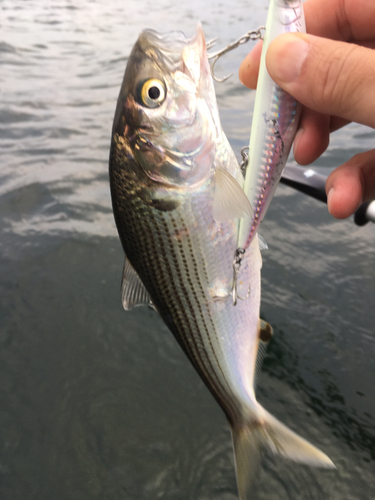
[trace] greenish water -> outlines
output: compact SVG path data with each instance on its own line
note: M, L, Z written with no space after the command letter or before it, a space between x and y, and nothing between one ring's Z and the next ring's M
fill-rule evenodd
M112 217L107 170L111 125L126 58L139 32L147 27L165 31L176 27L191 34L200 18L208 40L218 35L220 47L265 21L267 1L206 2L203 9L198 1L182 2L116 1L110 2L67 0L3 0L0 4L0 226L0 498L6 500L120 499L129 500L235 500L237 496L230 437L225 418L156 313L143 307L125 314L119 297L123 257ZM272 414L326 452L337 466L337 471L317 470L270 457L265 458L254 493L254 499L369 500L375 498L375 372L374 307L375 277L374 226L356 227L351 220L339 222L330 217L324 205L280 185L261 230L270 248L263 255L261 316L272 324L275 332L259 382L259 399ZM242 88L236 77L217 88L223 125L237 154L248 141L254 93ZM355 124L335 134L329 150L314 166L325 174L357 152L373 147L375 132ZM244 47L218 64L218 73L235 72L248 48Z

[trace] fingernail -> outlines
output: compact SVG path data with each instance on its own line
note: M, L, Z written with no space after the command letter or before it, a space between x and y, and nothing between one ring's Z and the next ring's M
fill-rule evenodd
M334 187L330 188L327 194L327 205L329 213L331 214L331 206L332 197L334 193Z
M271 43L267 53L267 67L273 80L289 83L293 82L297 79L310 48L309 44L297 35L287 34L281 36Z

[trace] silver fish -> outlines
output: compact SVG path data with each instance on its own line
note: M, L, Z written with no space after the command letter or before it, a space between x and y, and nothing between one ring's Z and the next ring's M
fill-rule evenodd
M196 36L190 39L178 32L161 35L151 30L143 31L130 54L115 113L110 158L110 179L114 216L126 257L122 284L123 304L126 309L150 303L161 316L223 410L229 422L233 438L238 485L241 500L248 500L251 495L250 478L261 449L266 449L294 460L324 467L334 466L328 457L280 423L257 403L254 391L254 378L258 348L270 331L259 320L261 256L257 236L252 242L241 262L241 271L237 285L239 294L247 298L234 305L232 300L233 262L237 247L239 219L248 215L251 208L242 188L244 180L238 163L221 127L202 28L198 26Z

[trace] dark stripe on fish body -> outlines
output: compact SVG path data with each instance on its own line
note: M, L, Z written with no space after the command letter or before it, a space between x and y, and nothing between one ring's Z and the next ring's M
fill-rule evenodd
M227 391L214 369L205 348L202 350L191 332L195 330L201 339L200 345L204 346L193 306L189 293L184 284L174 247L171 232L165 219L171 217L171 212L159 212L156 216L142 188L134 183L138 180L117 168L111 171L112 180L118 192L112 198L120 201L114 208L115 215L126 255L141 277L151 296L152 300L183 349L222 408L231 422L236 421L239 417L239 410L235 404L236 399L230 397L228 385L223 375L227 387ZM176 273L179 277L180 290L187 302L188 314L175 283L173 271L168 260L164 258L170 252L172 256ZM212 344L201 308L199 308L200 316L204 321L206 333L221 373L222 371L213 348ZM190 254L198 277L198 273L191 241L190 242ZM168 320L168 315L172 317L173 323ZM159 300L159 295L164 296L164 300ZM188 271L187 260L184 269ZM168 253L165 240L168 240ZM201 281L197 280L202 291ZM164 228L161 231L160 222ZM205 276L208 283L207 271ZM196 304L200 302L195 298ZM162 305L166 301L166 307Z
M202 349L196 344L198 350L202 350L209 365L212 371L207 371L206 376L207 380L215 391L213 392L220 405L224 410L230 420L239 416L239 412L235 405L236 399L233 394L221 366L210 335L210 329L207 325L207 318L211 326L211 331L215 332L215 326L210 315L203 312L202 306L195 290L193 284L189 271L186 258L184 258L185 275L190 285L190 290L194 297L201 321L203 324L206 337L221 377L214 368L205 347L202 334L200 330L198 320L196 323L196 330L201 340ZM187 232L188 247L190 255L190 260L194 268L195 279L200 289L201 295L205 299L204 288L199 273L192 242L189 233ZM204 259L202 255L201 262L203 267L207 285L208 283L208 276ZM178 228L175 219L171 216L171 221L175 229ZM182 251L182 243L178 242L178 244ZM180 215L180 220L184 225L184 221ZM192 304L193 313L195 318L194 306ZM212 377L212 374L215 378L215 381ZM191 336L193 341L194 337ZM230 397L231 393L233 397Z
M168 312L168 316L171 311L174 325L169 325L180 344L211 391L231 421L238 415L234 402L229 396L215 370L205 348L193 304L191 300L190 291L195 294L191 281L191 290L187 289L183 282L178 260L171 236L171 231L165 218L148 213L153 222L150 229L147 233L152 241L153 230L158 237L158 242L162 252L157 250L158 245L153 244L155 252L152 258L158 260L170 252L174 263L176 274L180 275L179 289L175 286L173 270L170 266L170 262L166 259L162 259L154 264L153 268L160 269L164 266L168 277L168 283L164 288L163 293L167 296ZM197 297L194 297L200 311L200 317L203 321L207 338L209 338L209 333ZM202 342L198 343L195 336L191 335L192 330L196 332ZM196 268L192 246L190 241L190 250L192 259ZM185 263L185 276L190 280L187 266ZM188 305L185 306L179 292L180 290ZM160 306L158 307L164 319L166 315ZM168 285L173 287L172 294L169 293ZM213 348L212 348L217 364L221 370ZM164 231L160 231L159 222L162 224ZM155 305L159 302L155 296ZM168 243L167 249L164 237ZM202 289L201 283L198 281Z

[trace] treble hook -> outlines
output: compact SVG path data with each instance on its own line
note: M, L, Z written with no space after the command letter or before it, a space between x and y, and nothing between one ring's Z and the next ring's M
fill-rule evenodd
M220 50L214 53L208 55L208 59L212 60L211 67L211 71L213 79L219 83L221 83L225 81L233 75L232 73L221 78L216 77L214 73L214 68L217 61L220 57L231 51L235 49L239 46L251 40L263 39L263 35L262 32L265 28L265 26L261 26L254 30L250 31L240 37L239 39ZM207 48L211 48L214 44L217 39L213 39L208 42Z
M215 45L218 39L217 37L215 38L214 38L206 42L206 49L209 50Z
M245 176L248 163L249 155L249 147L246 146L241 149L241 153L242 161L240 164L240 168L243 175Z
M233 303L236 307L238 299L242 300L246 300L250 296L251 286L249 286L248 292L246 296L244 297L239 296L238 291L238 276L241 265L242 260L245 253L245 249L241 248L237 248L235 254L235 258L233 262L233 283L231 291Z
M238 277L241 266L242 261L245 253L245 249L241 248L237 248L235 254L234 259L232 264L233 272L233 277L232 286L229 293L227 293L224 295L221 293L217 295L213 295L214 300L222 300L227 298L232 297L232 301L234 306L238 305L237 304L238 300L245 300L250 297L251 289L251 285L249 285L247 294L244 298L238 294Z

